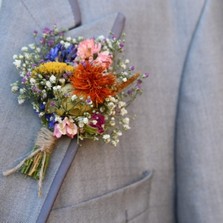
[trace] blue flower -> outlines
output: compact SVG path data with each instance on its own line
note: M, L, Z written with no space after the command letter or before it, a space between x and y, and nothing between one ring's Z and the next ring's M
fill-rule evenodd
M46 114L45 117L48 122L48 128L53 130L54 128L55 122L55 118L54 114Z
M60 51L62 47L62 46L60 43L55 46L56 47L51 48L49 53L47 54L46 59L46 60L55 61L58 56Z
M60 43L55 46L56 47L51 48L49 53L47 54L46 59L47 60L53 61L58 60L60 62L67 62L65 63L74 62L72 61L76 58L77 52L77 48L72 44L67 48L66 48L61 44Z
M45 106L42 102L39 106L40 111L44 111L45 110Z

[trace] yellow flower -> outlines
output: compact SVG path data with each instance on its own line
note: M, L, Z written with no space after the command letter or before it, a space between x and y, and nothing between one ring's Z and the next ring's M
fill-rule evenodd
M60 76L62 74L66 73L70 73L74 72L74 67L65 63L59 62L47 62L43 64L42 64L35 68L32 72L33 75L39 74L46 75L52 75L52 74L56 76Z

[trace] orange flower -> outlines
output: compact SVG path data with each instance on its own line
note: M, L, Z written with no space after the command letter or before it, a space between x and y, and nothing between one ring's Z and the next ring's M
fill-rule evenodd
M115 84L116 78L113 74L104 74L105 68L99 64L95 65L88 62L87 62L84 65L80 64L76 67L74 72L70 79L72 84L75 88L74 93L75 94L79 96L82 96L86 98L90 95L91 100L97 104L103 103L106 97L113 95L113 90L111 89L114 84Z

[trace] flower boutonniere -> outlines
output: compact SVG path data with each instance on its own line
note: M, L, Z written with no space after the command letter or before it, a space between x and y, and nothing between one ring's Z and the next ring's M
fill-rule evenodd
M14 64L19 72L20 78L17 82L11 84L12 93L18 93L18 103L23 104L26 100L30 101L34 109L43 124L37 136L35 144L31 153L14 168L2 173L6 176L18 171L39 181L39 195L41 195L42 182L44 178L49 162L51 153L53 152L57 140L63 136L72 138L77 137L79 142L85 139L97 140L101 140L116 146L123 131L130 129L127 106L142 92L142 80L148 76L147 74L134 73L134 67L129 65L129 60L123 57L124 36L121 40L114 38L109 39L102 36L88 39L81 37L73 38L64 36L64 32L60 31L55 27L52 29L45 28L41 34L34 32L35 43L31 44L26 47L22 47L20 55L14 55Z

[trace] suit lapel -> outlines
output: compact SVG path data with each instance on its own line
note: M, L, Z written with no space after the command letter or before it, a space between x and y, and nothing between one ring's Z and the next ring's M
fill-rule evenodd
M38 117L34 113L29 103L18 107L16 98L10 93L10 83L14 82L17 78L17 72L12 64L12 55L18 53L20 48L32 42L32 32L35 28L39 29L56 22L59 27L71 29L80 23L80 18L73 16L69 3L59 0L43 10L39 10L45 3L41 5L41 1L25 1L14 1L12 6L12 2L7 1L3 1L0 22L1 26L0 37L2 45L1 55L4 60L1 60L1 72L3 77L1 82L0 109L0 113L2 122L0 128L1 138L0 147L1 145L0 168L2 171L8 168L12 162L16 160L18 156L27 152L32 148L36 135L40 127L40 123ZM42 206L46 207L45 216L47 216L49 212L63 179L70 164L75 155L76 142L74 140L70 145L70 139L65 137L58 142L55 153L53 154L47 176L44 181L43 196L40 200L37 196L37 186L34 180L28 178L24 179L23 175L15 174L7 178L0 176L1 180L0 188L1 206L0 211L1 221L10 222L16 221L25 222L35 222L38 216L41 222ZM82 28L82 31L90 36L103 34L107 37L112 28L116 28L117 37L122 32L124 18L120 15L114 14L106 18L95 22ZM56 7L63 4L63 8L58 11ZM79 28L76 33L76 35L82 35ZM72 31L68 35L73 36ZM74 1L72 5L74 11ZM64 10L68 11L64 15ZM122 25L118 28L118 24ZM51 200L49 204L49 197Z
M16 96L13 96L10 90L10 84L18 79L18 73L14 67L12 56L19 53L20 48L33 42L32 33L33 30L42 28L54 21L61 27L70 28L76 26L69 2L57 0L53 2L51 6L43 10L42 9L41 1L38 1L38 6L36 1L20 1L14 0L12 1L3 1L0 16L1 31L0 29L1 50L0 54L2 59L0 62L1 75L0 90L0 114L1 118L0 133L0 168L1 172L11 166L13 162L18 163L18 157L22 158L24 154L30 151L33 146L37 133L40 127L40 120L34 112L31 105L28 102L21 106L18 105ZM37 182L31 179L27 178L20 174L15 174L9 177L4 177L0 174L0 195L1 199L0 216L1 222L35 222L48 192L56 172L63 158L70 143L69 138L62 138L57 145L56 151L52 156L50 167L48 171L47 176L44 181L43 192L43 196L40 200L37 196ZM63 11L57 11L53 6L63 5L63 6L69 8L69 13L66 17Z
M120 36L124 27L124 23L125 19L123 15L119 13L115 13L111 15L100 19L94 22L72 30L67 33L67 36L72 36L72 37L81 35L85 37L90 37L102 35L109 36L111 31L116 37ZM77 152L78 147L76 139L74 139L68 148L59 168L56 173L49 191L41 210L37 220L37 223L45 222L47 219L52 207L61 186L68 170Z

